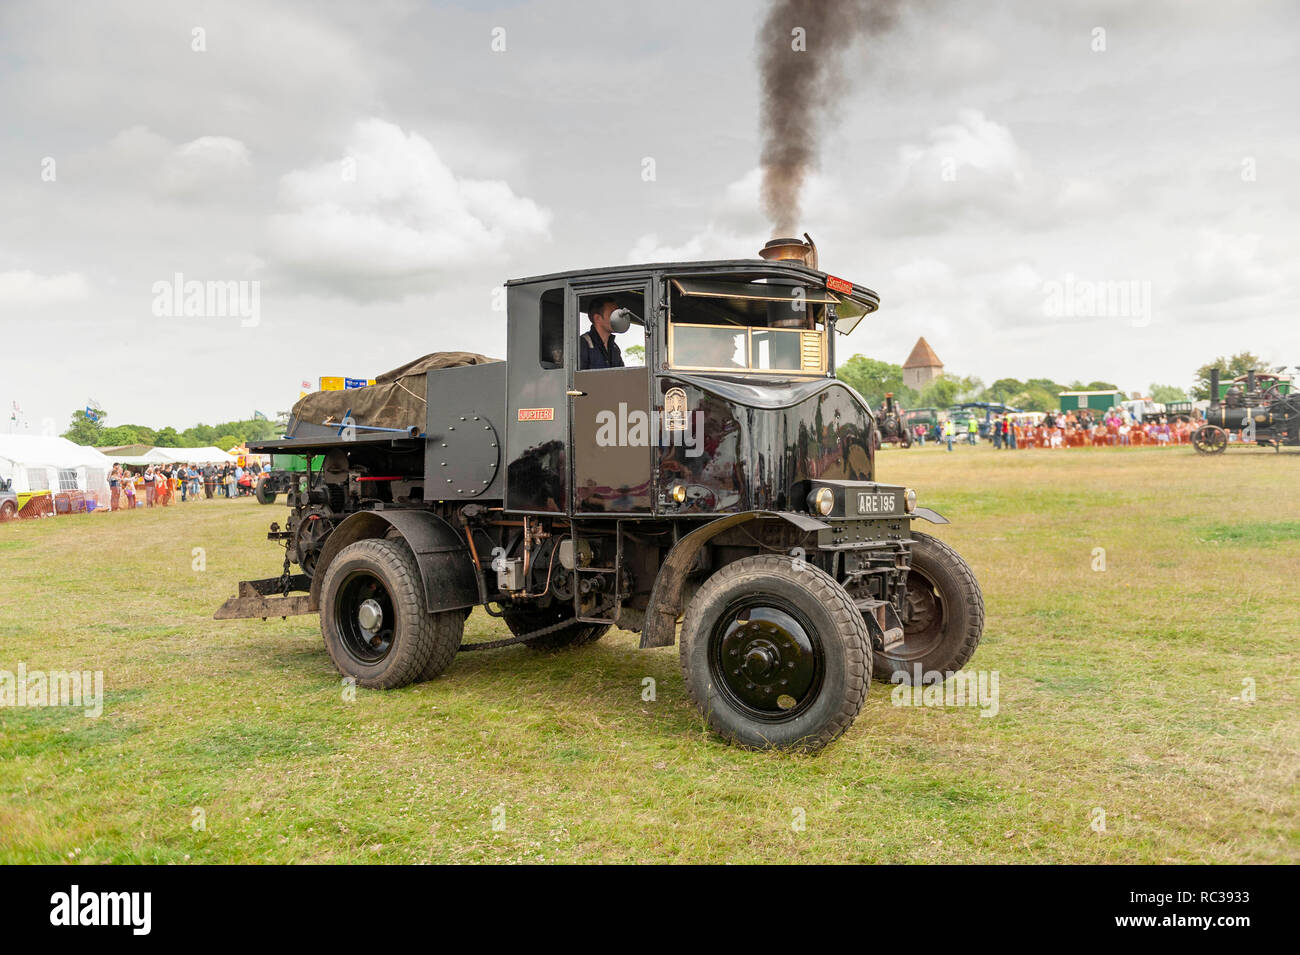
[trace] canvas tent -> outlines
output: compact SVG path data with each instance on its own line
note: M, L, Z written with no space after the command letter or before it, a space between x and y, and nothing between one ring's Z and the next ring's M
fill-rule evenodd
M34 496L50 496L51 502L58 511L86 509L87 502L95 506L108 503L107 477L113 463L95 448L80 446L62 437L18 435L0 435L0 476L12 482L12 488L19 496L20 510Z
M144 455L147 463L235 463L237 458L215 446L188 448L156 447Z
M151 447L143 453L136 453L128 455L110 452L108 456L110 461L136 466L146 466L151 464L184 463L204 464L211 463L234 463L236 458L218 447L206 447L175 448L167 447ZM137 447L129 449L133 451L138 451Z

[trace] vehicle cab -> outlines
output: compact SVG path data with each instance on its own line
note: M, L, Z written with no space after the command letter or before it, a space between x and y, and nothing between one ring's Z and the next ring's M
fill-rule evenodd
M507 460L506 511L577 516L707 516L763 508L786 510L799 483L811 480L872 480L871 412L857 394L835 378L835 333L846 334L880 304L875 293L796 261L760 259L618 267L548 275L508 282ZM624 357L623 368L582 368L580 336L591 332L590 311L611 300L629 327L616 337Z

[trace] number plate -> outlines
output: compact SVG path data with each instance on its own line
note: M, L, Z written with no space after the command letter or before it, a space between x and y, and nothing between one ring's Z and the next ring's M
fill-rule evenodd
M893 492L859 492L857 496L858 513L864 515L876 515L893 514L896 510L896 502L897 494Z

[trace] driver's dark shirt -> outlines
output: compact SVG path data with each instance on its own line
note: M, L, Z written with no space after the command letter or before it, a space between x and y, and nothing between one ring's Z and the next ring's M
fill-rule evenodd
M621 353L612 333L606 343L602 341L594 326L580 337L580 370L593 370L625 367Z

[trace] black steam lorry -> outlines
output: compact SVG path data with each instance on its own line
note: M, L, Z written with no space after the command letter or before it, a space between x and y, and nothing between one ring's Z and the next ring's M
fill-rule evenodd
M774 240L754 259L612 267L550 274L507 282L507 360L428 370L421 421L397 429L369 425L353 414L325 422L292 419L285 440L249 443L252 451L299 455L313 463L288 495L289 519L269 535L287 547L281 576L242 582L217 619L319 613L326 650L341 673L365 688L393 688L438 677L461 651L518 643L550 651L590 644L613 627L640 633L641 648L678 646L686 690L714 733L744 747L816 750L846 731L862 707L872 679L909 683L946 678L967 663L981 638L985 613L980 588L967 563L943 541L914 529L914 521L949 522L917 501L916 490L875 480L874 420L864 399L834 377L836 333L848 333L880 305L876 292L818 270L811 241ZM615 334L637 324L644 335L643 367L580 368L582 319L612 301ZM461 646L465 620L476 606L502 621L514 637Z

